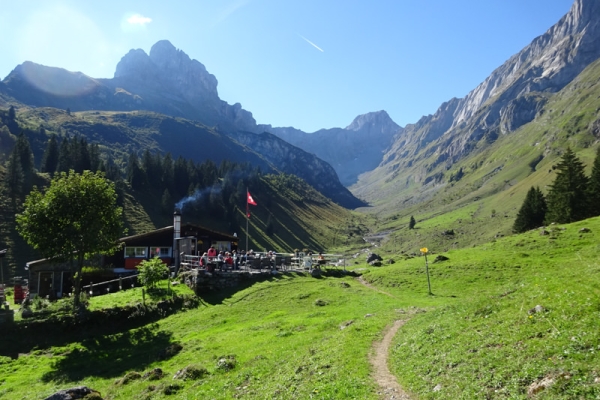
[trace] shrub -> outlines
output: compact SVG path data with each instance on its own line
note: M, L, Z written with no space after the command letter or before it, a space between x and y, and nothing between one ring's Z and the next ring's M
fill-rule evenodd
M139 271L138 279L140 283L148 289L155 288L157 283L162 279L168 275L169 271L168 267L157 257L150 260L144 260L138 267L138 273Z

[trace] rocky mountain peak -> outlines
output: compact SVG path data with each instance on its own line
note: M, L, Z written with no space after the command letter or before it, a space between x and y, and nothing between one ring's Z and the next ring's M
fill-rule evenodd
M118 63L115 74L115 78L124 78L133 82L137 82L136 89L141 82L144 86L155 87L159 85L173 93L178 93L189 102L209 102L220 105L217 89L218 82L214 75L208 73L204 65L196 60L192 60L186 53L176 48L167 40L161 40L153 45L148 56L142 49L131 50Z
M372 112L360 115L355 118L352 123L345 128L346 130L357 131L361 131L365 130L374 133L376 132L386 134L392 134L398 131L400 128L390 117L386 111L382 110L376 112Z

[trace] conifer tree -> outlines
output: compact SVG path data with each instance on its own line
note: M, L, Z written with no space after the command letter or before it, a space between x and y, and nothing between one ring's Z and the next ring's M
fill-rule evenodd
M22 197L24 190L25 178L18 153L15 151L16 146L11 153L8 161L7 168L6 177L4 183L7 190L14 204L17 198Z
M58 141L55 134L52 134L49 140L42 159L41 166L41 172L46 172L52 175L56 172L58 166L59 154L59 146Z
M588 188L588 192L590 209L590 216L600 216L600 147L598 147L595 159L594 160Z
M411 216L410 218L409 225L409 229L414 229L414 228L416 224L416 219L415 221L414 216Z
M9 109L8 114L8 118L11 120L15 120L16 118L16 112L14 106L10 106Z
M20 164L24 178L23 187L23 192L29 192L33 185L33 178L35 173L34 156L28 139L22 131L18 136L13 151L17 156L17 160Z
M72 161L71 152L70 140L67 136L61 140L59 148L59 155L58 159L57 172L67 172L74 168L74 165Z
M589 180L584 172L584 166L571 149L567 148L556 168L558 172L554 181L550 187L547 198L547 206L546 223L568 223L578 221L589 217L589 205L587 188Z
M513 231L516 233L520 233L543 226L547 210L547 205L544 196L539 187L531 187L527 194L523 203L518 213L513 226Z

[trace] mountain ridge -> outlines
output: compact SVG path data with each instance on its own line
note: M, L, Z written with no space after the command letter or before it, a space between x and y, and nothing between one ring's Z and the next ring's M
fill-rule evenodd
M419 164L421 171L408 178L418 184L440 180L443 172L474 151L480 151L503 135L508 134L531 122L537 117L552 94L558 92L581 73L587 66L600 57L600 48L596 44L600 39L600 4L593 0L575 0L569 12L554 25L493 71L486 79L463 98L454 98L443 103L433 115L425 116L415 123L406 125L384 156L380 165L374 170L364 174L352 188L353 192L370 202L377 200L377 186L393 184L400 190L406 186L406 176L399 182L393 183L401 171Z

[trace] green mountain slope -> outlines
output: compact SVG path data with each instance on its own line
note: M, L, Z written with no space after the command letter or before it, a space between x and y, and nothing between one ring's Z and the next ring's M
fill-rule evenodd
M368 178L372 185L360 189L369 192L369 196L376 199L372 211L381 217L380 230L393 230L390 243L406 250L413 250L428 244L442 250L485 242L510 233L513 221L528 189L532 186L540 186L543 192L554 179L553 167L566 147L571 147L582 161L590 167L600 135L600 61L591 65L573 81L557 94L549 96L544 107L532 122L511 133L493 138L485 136L473 144L473 149L469 155L453 165L438 161L435 149L440 139L417 151L416 155L384 168L375 169ZM417 219L417 229L408 231L408 224L411 214ZM446 230L454 230L454 235L443 235Z

